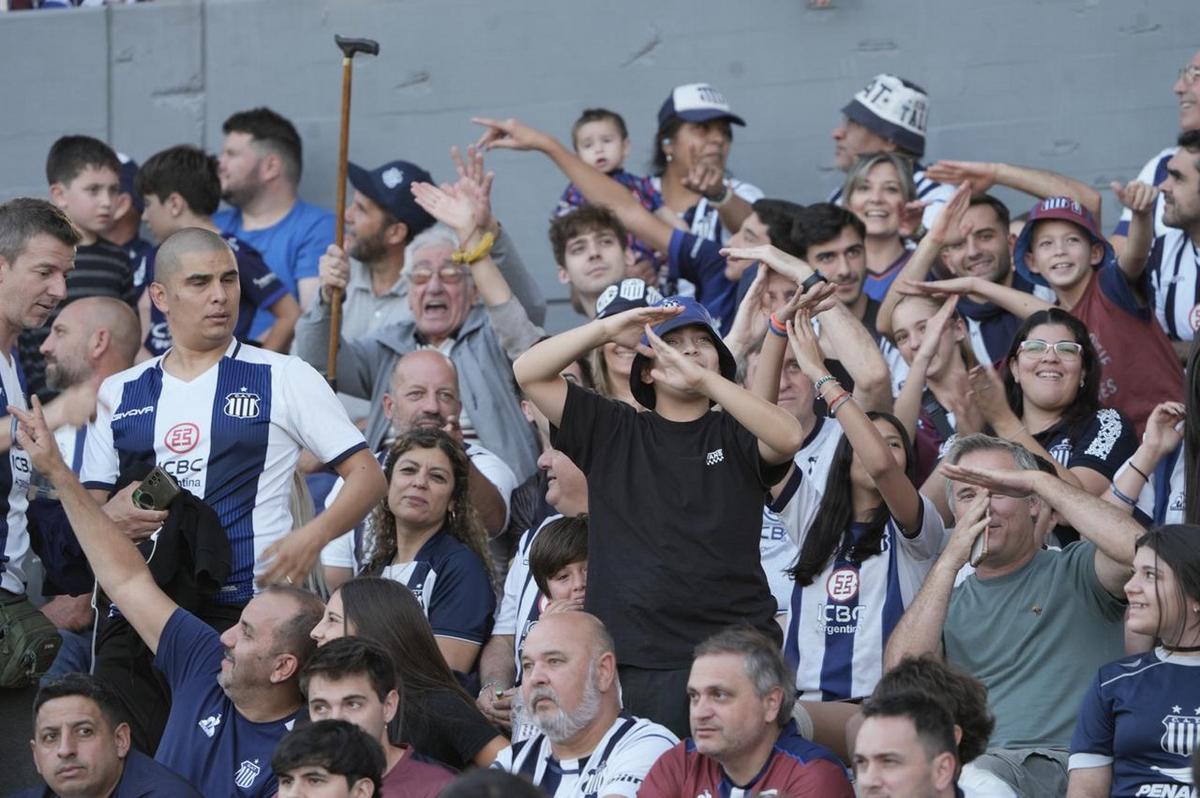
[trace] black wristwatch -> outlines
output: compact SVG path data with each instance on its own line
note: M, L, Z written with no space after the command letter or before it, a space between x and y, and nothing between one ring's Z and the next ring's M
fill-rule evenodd
M804 280L801 284L801 291L806 292L819 283L829 281L818 271L814 271L814 273Z

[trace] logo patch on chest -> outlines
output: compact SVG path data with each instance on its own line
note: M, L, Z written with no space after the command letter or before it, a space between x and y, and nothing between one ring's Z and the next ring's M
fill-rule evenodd
M260 412L261 399L259 395L248 391L243 387L240 391L228 394L225 398L223 412L230 417L242 419L256 418Z

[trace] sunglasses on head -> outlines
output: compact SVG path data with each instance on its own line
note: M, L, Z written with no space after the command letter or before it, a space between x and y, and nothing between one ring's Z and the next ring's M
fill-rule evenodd
M1074 360L1082 357L1083 345L1073 341L1059 341L1052 344L1044 340L1038 339L1027 339L1019 344L1018 348L1020 353L1041 357L1052 347L1058 357L1065 360Z

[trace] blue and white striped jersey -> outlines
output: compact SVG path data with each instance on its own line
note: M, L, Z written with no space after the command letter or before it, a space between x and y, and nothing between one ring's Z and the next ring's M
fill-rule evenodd
M491 767L526 777L552 798L591 798L601 796L621 796L635 798L647 773L658 758L678 743L678 738L662 725L621 713L590 755L579 759L561 760L554 757L550 742L542 733L515 743L499 753Z
M930 500L922 497L921 527L914 538L904 536L894 519L889 519L880 543L881 552L859 559L853 547L864 525L853 524L824 570L807 587L794 582L784 648L785 661L796 671L796 687L801 698L808 700L836 700L870 695L882 674L883 654L888 637L919 589L932 564L945 545L947 534L940 516ZM819 508L821 495L808 481L801 481L791 495L783 494L775 501L791 527L799 531L797 545L801 548Z
M156 463L175 476L181 486L207 502L218 514L229 538L233 559L231 576L214 601L225 604L242 604L253 596L257 560L265 549L294 528L289 506L293 474L301 449L306 447L324 462L334 466L366 446L362 433L353 426L332 390L314 369L298 358L244 345L234 340L218 363L188 383L171 375L162 365L169 353L107 378L100 388L96 420L89 427L81 477L86 487L110 490L122 471L133 462Z
M1184 230L1168 228L1166 233L1155 238L1146 266L1146 273L1149 277L1155 315L1169 338L1174 341L1191 341L1200 325L1200 250Z
M24 594L26 577L24 569L30 552L30 542L26 521L27 495L30 482L31 466L27 453L16 444L14 416L14 432L11 446L6 457L0 458L0 588L18 594ZM0 355L0 402L5 407L10 405L24 409L28 408L16 350Z
M1200 736L1200 657L1169 653L1160 647L1154 651L1128 656L1101 667L1089 690L1084 695L1072 740L1069 770L1110 766L1112 770L1111 796L1193 796L1191 760Z
M1136 180L1155 186L1160 186L1165 180L1167 176L1167 163L1177 150L1177 146L1171 146L1163 150L1148 161L1137 175ZM1154 236L1163 235L1170 230L1163 222L1163 216L1164 204L1161 196L1155 199L1154 222ZM1113 231L1113 235L1127 236L1132 216L1131 211L1127 208L1123 208L1118 223Z

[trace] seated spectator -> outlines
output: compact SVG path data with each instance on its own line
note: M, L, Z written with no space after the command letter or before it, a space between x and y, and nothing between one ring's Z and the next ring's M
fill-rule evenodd
M276 777L267 762L270 752L294 723L302 706L297 676L314 647L306 633L321 616L321 601L312 594L289 585L268 585L242 609L239 622L220 636L202 621L177 606L160 590L135 546L87 492L62 459L37 403L31 411L15 411L19 422L17 438L39 472L57 489L63 507L99 584L155 655L155 666L165 674L172 690L172 705L156 760L190 781L204 795L272 796L276 790Z
M300 687L306 698L310 717L315 721L344 720L353 723L378 741L384 753L385 763L378 798L435 798L441 787L454 779L450 771L425 761L409 744L391 744L388 733L388 724L398 717L402 721L405 704L402 682L398 681L389 654L380 646L363 638L342 637L320 648L307 663L300 677Z
M1058 796L1065 791L1069 740L1083 687L1098 666L1121 655L1123 648L1122 620L1125 605L1120 597L1131 568L1134 544L1142 527L1108 503L1039 470L1036 459L1018 444L981 435L961 436L948 450L941 467L949 481L948 495L958 523L945 548L889 639L884 662L892 666L908 655L935 654L964 669L987 687L996 726L987 752L976 760L977 766L998 776L1022 797ZM1059 550L1041 548L1033 527L1047 505L1084 538ZM976 566L973 574L958 579L969 558ZM987 535L973 558L972 549L980 535Z
M558 265L558 278L560 283L569 286L571 306L586 318L594 318L597 301L605 288L624 279L635 253L627 244L627 235L621 221L606 207L588 205L552 219L549 230L549 237L555 261Z
M513 366L522 389L557 429L555 443L588 477L590 516L588 609L610 620L617 639L625 706L670 726L686 729L686 710L682 700L691 647L713 631L738 622L749 622L769 635L780 635L773 618L777 607L759 563L758 538L763 494L783 476L801 442L798 422L787 412L734 384L734 360L718 336L712 318L696 300L673 296L654 306L629 310L553 337L531 348ZM639 413L625 404L587 392L565 381L560 371L584 353L609 341L640 349L631 371L631 392L651 412ZM710 412L713 403L720 403L723 412Z
M691 736L662 755L650 770L638 794L640 798L676 798L707 795L853 796L844 768L833 753L801 737L791 716L793 697L792 676L772 640L750 629L735 627L712 636L697 647L688 685Z
M941 700L951 712L955 724L956 756L960 770L957 783L964 798L1018 798L1012 789L993 774L971 764L985 752L996 722L988 707L988 692L982 683L963 671L931 655L906 658L883 675L871 696L872 701L912 692L922 693Z
M388 393L383 396L384 415L391 423L386 446L375 454L381 463L386 461L388 448L395 438L417 429L441 429L460 445L468 459L468 501L477 513L489 536L494 536L506 526L509 499L516 486L516 479L511 470L500 458L477 443L465 442L459 421L462 405L458 390L459 380L453 361L435 350L419 350L405 354L396 361ZM369 517L362 524L333 541L322 550L321 561L327 586L331 591L361 570L370 541ZM335 501L345 482L339 479L331 488L325 502L328 507Z
M1099 497L1107 491L1116 472L1137 447L1132 425L1117 410L1101 407L1106 374L1085 325L1064 310L1053 308L1028 316L1014 336L1004 372L1003 385L1006 405L999 402L1000 385L994 378L985 383L979 373L973 374L974 398L996 435L1017 442L1034 454L1056 464L1059 477Z
M554 520L544 525L529 548L529 570L542 597L540 611L542 616L557 612L582 611L587 587L587 551L588 527L586 514Z
M864 720L856 738L854 762L855 782L860 795L884 795L896 798L952 798L964 796L956 783L959 763L956 742L956 729L952 715L938 698L922 692L902 692L871 699L863 705Z
M773 508L789 519L788 526L796 531L799 556L791 571L795 581L783 654L795 675L795 685L802 700L827 701L868 696L882 673L884 647L904 608L912 602L924 576L944 544L945 530L934 504L921 497L910 479L913 461L911 445L899 422L888 414L864 412L825 367L823 355L813 335L809 317L803 310L788 330L791 348L801 369L826 402L846 433L833 454L823 488L814 488L811 481L799 477L774 502Z
M487 149L533 150L543 152L577 185L590 202L610 208L630 232L668 257L668 282L682 278L694 284L696 297L717 320L720 331L728 333L736 308L737 284L753 261L721 255L721 245L703 235L680 230L648 211L619 183L591 168L552 137L515 120L475 119L487 129L479 141ZM747 247L769 243L786 250L792 250L790 235L794 218L801 206L782 200L757 199L747 213L741 214L741 223L727 241L729 247Z
M408 744L424 755L460 771L472 764L487 767L508 743L477 710L441 654L423 609L410 590L397 582L373 577L359 577L345 583L331 595L321 620L310 633L320 647L340 637L352 635L377 643L389 652L397 677L397 689L407 697L403 713L389 724L389 737L395 744Z
M588 488L586 478L567 456L547 444L538 462L546 478L544 500L552 513L528 528L520 538L504 583L504 590L497 608L492 635L485 645L480 657L480 678L482 685L475 704L491 721L502 727L512 727L512 700L522 679L521 650L527 634L543 613L548 599L532 576L531 563L533 545L543 530L557 523L580 526L569 519L586 515L588 508Z
M525 776L555 798L590 795L635 797L649 768L679 740L663 726L623 712L613 642L600 620L582 612L566 612L544 617L530 632L521 655L526 676L521 688L521 707L540 732L501 751L492 767Z
M136 300L132 268L126 250L102 237L110 225L120 188L119 176L120 164L115 152L103 142L88 136L63 136L52 145L46 161L46 173L51 201L69 217L82 237L75 249L74 268L66 275L66 295L43 325L23 331L18 338L18 350L26 385L26 393L47 400L55 395L45 385L45 363L38 352L60 310L74 300L88 296L114 297L133 306Z
M386 764L384 754L379 745L369 734L350 722L339 720L325 720L295 729L283 739L271 757L271 766L279 775L278 798L310 798L318 787L322 798L372 798L381 794L382 777Z
M1200 50L1197 50L1186 65L1178 73L1172 89L1178 101L1180 133L1200 130ZM1167 178L1167 164L1177 151L1177 147L1170 146L1154 156L1148 161L1136 177L1137 181L1155 186L1161 186ZM1124 255L1124 248L1132 217L1129 209L1124 209L1119 221L1109 238L1119 258ZM1168 233L1164 220L1165 204L1161 197L1155 204L1153 236L1157 237Z
M1124 587L1129 604L1127 628L1156 642L1157 647L1102 666L1084 699L1070 747L1070 793L1081 796L1169 794L1188 781L1194 743L1186 730L1195 723L1193 709L1200 701L1200 692L1192 668L1199 664L1200 638L1200 581L1196 577L1200 539L1200 527L1172 524L1141 535L1134 559L1134 573Z
M889 152L860 156L848 174L842 196L846 207L858 216L866 228L865 243L866 278L863 290L873 300L882 301L888 289L913 252L906 240L919 227L921 206L914 203L916 196L911 163L901 156Z
M502 272L525 272L505 232L496 237L485 231L475 236L479 242L495 241L493 254L478 249L475 241L462 242L444 226L434 226L415 238L408 246L405 268L410 287L408 298L414 321L395 323L358 339L341 335L336 380L339 391L371 401L365 436L372 451L381 448L391 425L384 413L383 396L388 392L396 361L405 354L421 348L435 348L450 358L458 369L463 408L458 419L466 440L476 440L500 457L522 480L535 470L536 446L521 413L509 374L509 359L489 309L476 306L476 289L468 263L487 258ZM323 304L301 318L297 326L296 353L320 370L326 367L329 333L329 307ZM539 292L520 301L535 325L542 320L544 301ZM506 274L507 283L515 286L529 282ZM487 230L468 220L472 231ZM518 303L509 290L512 306Z
M214 214L213 221L226 234L231 234L253 246L297 301L302 312L311 305L317 291L318 259L333 240L335 223L332 212L298 199L298 190L303 164L302 141L294 125L287 119L269 108L260 107L232 114L223 124L224 139L219 159L219 174L223 199L232 207ZM273 321L261 308L251 325L249 335L256 339L262 339ZM273 333L271 337L286 341L292 336L289 330L287 334Z
M465 675L474 672L479 650L487 637L495 604L486 535L468 498L469 465L467 456L448 434L439 429L415 428L393 442L383 469L389 485L388 497L376 507L371 520L371 539L364 549L362 574L395 580L411 589L428 616L442 654L453 669Z
M46 785L18 793L12 798L52 798L56 796L102 796L114 798L200 798L201 794L180 776L131 746L129 725L123 719L119 703L108 689L91 677L81 674L69 674L44 684L35 696L33 737L30 741L35 766Z
M743 119L733 113L724 94L708 83L677 85L659 108L652 158L653 185L661 194L663 206L683 224L682 228L698 238L718 244L727 243L733 233L739 230L757 202L765 196L758 187L731 176L727 167L733 140L732 125L745 126ZM655 246L656 251L666 253L665 249Z
M662 198L651 177L631 175L624 167L631 145L625 120L619 113L603 108L587 108L572 125L572 143L576 152L585 163L626 186L648 210L653 212L663 208ZM658 281L658 267L656 255L652 249L638 240L630 238L628 242L631 255L627 262L626 274L656 285ZM553 215L560 218L587 204L580 190L572 184L567 185ZM580 303L585 313L592 306L581 298ZM556 258L561 267L563 260Z
M589 355L589 359L597 393L608 398L620 400L637 409L641 408L631 391L629 376L637 350L614 343L609 343L592 351ZM596 300L594 318L605 318L635 307L646 307L663 300L657 289L636 278L628 278L607 287Z
M181 145L157 153L149 159L138 173L136 188L146 201L146 221L151 233L160 244L177 231L187 227L196 227L219 233L211 217L219 208L221 188L215 160L198 148ZM239 340L247 342L252 321L261 307L276 319L270 332L261 342L263 347L278 352L287 352L294 326L300 312L298 303L251 245L231 234L222 236L236 255L241 293L234 335ZM152 303L149 292L144 292L138 302L144 336L145 357L162 355L172 346L172 340L163 311ZM147 285L154 281L154 251L145 256L143 280Z
M1129 604L1127 629L1151 637L1157 644L1153 651L1135 654L1102 666L1085 694L1071 743L1069 795L1102 795L1123 796L1179 794L1179 785L1191 783L1191 758L1196 745L1188 730L1197 723L1195 707L1200 704L1200 686L1195 677L1200 645L1200 527L1175 524L1154 529L1138 539L1133 574L1124 588Z
M926 228L931 226L953 190L925 174L925 167L919 162L925 153L929 100L925 91L916 84L896 75L882 73L877 75L842 108L842 122L833 129L832 136L835 143L834 164L840 171L849 173L861 156L877 153L893 152L906 157L913 162L912 172L916 199L924 204L923 221ZM828 202L844 205L843 187L839 187L829 198Z

